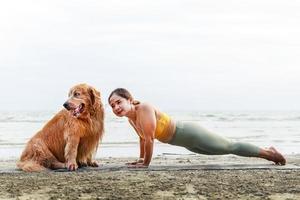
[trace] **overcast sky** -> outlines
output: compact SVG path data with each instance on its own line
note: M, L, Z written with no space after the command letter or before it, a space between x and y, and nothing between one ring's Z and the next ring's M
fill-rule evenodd
M300 110L300 1L268 0L254 0L250 1L236 0L231 1L215 0L210 1L188 0L181 1L171 0L117 0L103 1L95 0L69 1L53 0L49 1L37 0L10 0L0 2L0 87L1 91L0 110L59 110L66 99L69 88L75 84L84 82L94 86L102 93L103 100L107 105L107 97L111 91L117 87L127 87L138 100L150 102L164 110Z

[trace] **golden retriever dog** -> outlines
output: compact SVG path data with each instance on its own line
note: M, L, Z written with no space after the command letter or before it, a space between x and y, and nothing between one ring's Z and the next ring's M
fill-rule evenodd
M104 127L103 123L104 119L104 111L99 92L92 87L86 84L79 84L70 89L69 98L62 106L66 107L59 112L38 132L30 139L25 148L17 165L17 167L25 171L30 172L42 171L49 169L57 169L66 168L71 171L73 171L80 167L86 166L97 167L98 165L92 158L93 154L97 151L98 145L102 137L104 131Z

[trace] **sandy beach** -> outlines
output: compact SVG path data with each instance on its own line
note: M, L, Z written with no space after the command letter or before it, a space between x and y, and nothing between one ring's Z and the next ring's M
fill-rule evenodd
M123 164L134 159L132 158L103 158L97 161L102 165L98 168L82 168L75 172L70 172L63 170L38 173L25 173L15 169L15 161L10 161L0 162L0 198L3 199L275 199L300 199L300 155L293 155L287 156L288 165L284 166L276 166L269 162L261 159L237 157L232 155L222 156L186 155L182 156L176 155L162 155L154 158L149 169L129 169Z

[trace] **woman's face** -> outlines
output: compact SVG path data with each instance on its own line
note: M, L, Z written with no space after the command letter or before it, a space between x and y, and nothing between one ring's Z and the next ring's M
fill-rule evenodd
M120 117L126 116L127 113L131 110L132 106L130 100L128 100L115 94L113 94L109 100L109 103L113 110L114 114Z

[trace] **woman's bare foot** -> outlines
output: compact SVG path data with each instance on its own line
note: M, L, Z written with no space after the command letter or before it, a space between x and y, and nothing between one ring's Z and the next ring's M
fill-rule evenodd
M273 151L275 159L274 163L280 165L284 165L286 164L286 160L281 153L280 153L273 147L268 148L272 151Z
M274 147L270 147L270 148L263 150L265 151L260 153L265 154L261 156L265 158L268 160L272 161L277 165L284 165L286 164L286 160L281 153L278 152Z

